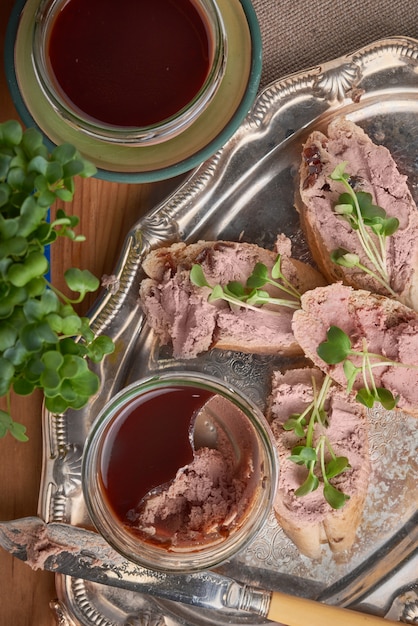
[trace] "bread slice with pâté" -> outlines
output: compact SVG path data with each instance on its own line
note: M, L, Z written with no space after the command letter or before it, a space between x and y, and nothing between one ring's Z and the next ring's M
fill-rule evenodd
M192 244L178 243L151 251L144 260L143 269L146 275L140 286L140 301L148 323L161 345L172 345L174 358L190 359L212 348L242 351L248 353L294 355L302 354L302 350L293 335L291 324L293 312L299 305L297 298L270 284L262 286L271 296L291 301L291 306L274 306L267 303L255 309L228 303L221 298L210 302L211 287L194 285L190 277L193 265L199 265L208 284L212 287L216 285L227 286L232 280L244 285L258 262L270 272L278 257L277 251L268 250L251 243L223 241L200 241ZM299 293L325 283L324 277L308 265L282 253L281 258L281 272Z
M303 146L299 175L300 183L296 199L296 206L300 214L301 224L313 256L320 270L329 282L341 281L348 285L395 298L418 311L418 210L408 185L407 177L401 173L389 150L385 146L374 143L359 125L341 116L334 119L329 125L325 133L315 129L308 137ZM361 200L361 211L369 221L364 228L356 226L351 220L356 218L356 210L350 213L350 194ZM336 168L341 166L348 179L346 184L331 177ZM383 244L378 238L376 232L389 234L394 227L394 232L384 237ZM356 256L362 268L357 263L353 264L353 256L343 259L344 253ZM338 263L334 262L335 256L340 259Z
M306 444L306 438L301 437L293 430L285 430L284 425L289 419L303 414L312 403L315 397L319 398L325 377L319 369L312 367L290 369L284 372L277 371L273 372L271 393L269 399L267 416L277 445L280 467L279 481L274 503L274 513L280 525L302 554L312 559L318 559L325 554L324 546L328 546L334 554L349 550L354 544L362 518L369 483L370 467L368 436L368 426L365 407L346 394L339 385L329 384L323 404L326 416L322 413L323 423L316 423L312 446L318 446L320 439L326 437L327 443L324 447L324 459L327 464L331 459L330 446L335 457L345 457L349 465L339 474L329 478L330 484L347 498L339 508L332 507L324 496L324 482L319 461L315 466L314 473L319 479L319 487L304 495L297 495L297 491L308 477L308 468L291 460L295 446ZM306 415L306 429L311 414Z

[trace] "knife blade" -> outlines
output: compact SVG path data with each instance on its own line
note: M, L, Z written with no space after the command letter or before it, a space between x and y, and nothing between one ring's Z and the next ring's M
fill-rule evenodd
M127 560L112 548L101 535L86 529L61 523L46 523L38 517L29 517L7 522L0 522L0 546L35 569L43 569L95 582L208 609L238 611L255 614L289 626L306 626L308 618L310 626L334 626L336 622L341 626L380 626L399 623L389 621L380 617L285 594L256 588L211 571L179 574L150 570Z

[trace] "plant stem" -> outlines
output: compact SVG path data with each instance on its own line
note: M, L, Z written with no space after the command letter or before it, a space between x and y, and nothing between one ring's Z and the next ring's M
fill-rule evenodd
M266 283L267 282L288 294L300 300L301 295L294 287L286 277L280 272L279 278L283 281L284 285L276 281L271 279L267 279Z
M321 436L317 447L317 453L319 453L321 469L324 485L330 484L326 474L325 459L325 454L324 447L325 443L324 436ZM335 457L334 453L333 456Z
M247 302L241 300L228 295L222 290L222 296L211 298L210 296L209 300L216 300L221 299L233 305L255 311L259 313L261 311L274 315L280 315L280 312L269 309L263 307L259 307L252 305ZM291 308L299 308L299 306L294 307L290 301L286 300L279 300L277 298L274 304L282 306L287 306Z
M358 267L377 281L394 297L396 297L397 293L391 288L387 279L383 278L359 262L357 266Z
M321 416L321 412L324 406L329 389L332 383L332 380L329 375L326 375L322 384L321 388L317 394L315 378L312 378L312 385L314 393L314 399L308 408L312 413L308 425L306 437L306 444L308 447L312 447L313 441L313 437L315 425L317 422L324 426Z
M66 304L76 304L82 301L83 297L81 295L79 298L75 299L71 299L68 297L57 288L45 278L45 281L47 285L58 297L62 301Z
M353 200L357 216L359 231L361 235L359 238L363 248L370 260L374 263L382 277L387 281L388 277L386 267L382 258L381 254L367 231L365 226L356 194L346 178L342 177L341 181L349 193ZM383 239L377 235L379 241Z

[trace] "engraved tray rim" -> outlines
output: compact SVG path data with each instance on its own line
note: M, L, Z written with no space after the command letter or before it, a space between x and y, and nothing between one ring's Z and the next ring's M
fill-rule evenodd
M126 238L114 275L118 291L114 294L111 288L97 300L90 314L93 329L98 333L108 333L123 346L125 354L129 354L141 332L144 322L136 297L142 259L151 247L182 239L195 240L206 217L199 214L199 205L209 198L216 208L238 183L251 184L252 170L230 176L231 165L228 159L255 149L256 158L266 158L266 152L257 156L257 144L261 135L268 133L273 117L287 118L289 111L300 111L300 99L309 104L296 128L290 129L283 122L283 135L272 142L270 150L285 150L287 142L294 134L334 115L344 108L354 112L363 106L357 90L381 70L391 68L401 82L410 64L418 72L418 41L408 37L392 37L374 42L350 54L303 71L292 74L273 82L261 91L246 119L230 140L214 156L191 173L189 177L162 202L137 222ZM47 521L63 521L88 526L80 489L80 451L69 435L68 420L76 420L85 435L99 409L122 383L126 376L125 357L115 362L122 351L118 349L115 357L109 357L97 368L102 380L102 388L86 409L76 412L69 411L62 417L43 411L43 464L38 509L39 514ZM83 596L82 601L90 605L80 618L78 614L80 600L74 595L69 578L58 575L57 582L61 620L88 626L99 623L103 625L121 623L107 620L96 608L93 599ZM350 604L350 589L344 592L336 584L334 594L325 594L325 602ZM408 547L408 564L413 547L417 547L417 522L410 519L412 548ZM371 584L367 590L371 592L371 606L383 611L375 586ZM412 86L406 80L401 93L412 93L418 100L418 85ZM352 601L359 597L355 579ZM392 97L383 90L381 96L382 102ZM400 588L406 583L401 576L396 584ZM405 536L401 534L399 547L401 551ZM295 595L304 595L303 590L298 590ZM369 95L366 88L364 98Z

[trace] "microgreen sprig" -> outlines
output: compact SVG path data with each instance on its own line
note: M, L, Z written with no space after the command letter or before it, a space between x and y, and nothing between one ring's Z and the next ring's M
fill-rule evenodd
M386 239L395 233L399 227L399 220L394 217L388 217L385 210L381 207L373 204L371 194L363 191L355 191L350 183L351 176L345 170L347 163L342 161L331 174L330 178L344 185L346 192L341 194L334 208L334 212L349 223L352 229L357 233L361 246L374 268L374 271L361 264L358 255L344 249L339 248L331 253L331 258L334 263L348 268L357 267L370 275L386 288L394 297L396 294L389 284L386 259Z
M67 215L63 209L57 209L55 217L49 218L49 208L56 200L71 201L74 193L74 177L78 175L84 177L92 176L96 170L94 166L83 159L73 146L66 144L61 145L48 152L40 132L32 128L25 130L14 120L0 124L0 396L6 396L7 408L0 411L0 438L9 432L18 440L27 441L26 428L13 420L10 413L12 391L20 395L30 395L36 388L44 392L46 408L55 413L62 413L68 408L80 409L99 388L99 377L88 367L88 361L98 362L115 348L111 339L105 336L95 336L89 325L89 320L77 314L73 305L82 301L86 293L96 291L100 282L87 270L71 268L64 273L65 283L71 291L78 295L71 298L59 292L47 279L49 264L45 249L60 237L66 237L77 242L85 239L73 231L79 221L77 217Z
M415 367L415 366L393 361L380 354L370 353L367 346L367 341L363 338L362 350L354 350L349 336L340 328L332 325L327 332L327 339L318 346L317 351L319 357L329 365L342 363L347 382L347 393L351 392L358 376L361 376L364 386L357 391L356 400L369 408L373 407L375 402L379 402L387 410L394 409L400 399L394 396L390 391L383 387L377 387L373 374L373 368L391 366L404 367ZM360 365L355 365L349 357L360 357Z
M289 460L299 465L305 465L308 471L308 475L302 484L295 492L295 496L302 497L316 490L322 482L323 486L323 493L326 500L333 509L340 509L350 497L340 491L330 483L330 479L340 474L350 467L347 457L336 456L328 437L322 433L315 437L315 428L319 425L322 430L326 429L328 418L325 408L325 404L332 381L330 377L326 376L318 393L316 386L315 379L312 380L314 399L301 414L294 414L283 424L283 428L288 431L292 431L303 441L293 447ZM326 461L327 451L331 459Z
M208 287L211 291L208 298L209 303L219 300L227 301L232 307L243 307L251 310L260 311L262 306L266 304L280 306L284 306L296 309L300 308L300 295L283 274L281 268L281 256L278 254L270 276L267 266L261 263L256 264L253 271L247 280L245 285L238 281L231 281L225 286L218 284L214 286L210 285L205 276L201 264L194 264L191 269L190 279L193 284L199 287ZM292 298L277 298L270 296L268 292L260 288L267 284L271 284ZM275 311L268 310L269 314Z

